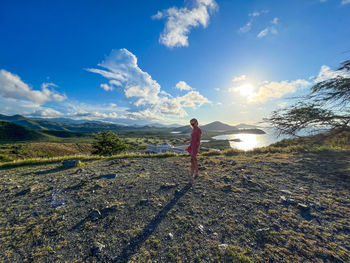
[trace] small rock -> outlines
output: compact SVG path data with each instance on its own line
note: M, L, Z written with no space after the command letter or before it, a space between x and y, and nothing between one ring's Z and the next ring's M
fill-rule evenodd
M280 199L283 201L281 202L286 202L287 201L286 197L282 195L281 197L280 195Z
M99 179L112 179L116 178L116 174L106 174L105 175L101 175L100 174Z
M218 248L223 252L225 252L228 246L228 244L221 244L217 246L219 247Z
M63 166L66 168L76 167L80 165L81 163L81 161L79 160L66 160L64 161L63 162Z
M169 239L173 240L174 238L173 234L171 233L168 234Z
M148 202L148 199L141 199L138 204L140 205L144 205L148 204L149 200Z
M216 232L214 232L213 235L215 238L218 238L218 233Z
M257 230L256 233L258 234L262 234L267 232L271 229L268 227L264 228L262 228Z
M198 227L198 231L202 234L204 233L204 226L200 224L196 227Z
M287 190L281 190L281 192L286 194L290 195L293 193L291 191Z
M90 212L89 216L91 220L91 221L95 221L99 219L101 216L101 214L99 210L95 209L94 210Z
M163 206L162 203L158 203L157 206L160 208Z
M288 204L292 205L296 205L298 203L293 199L292 198L287 201L288 203Z
M232 192L232 188L231 185L227 185L229 184L226 185L220 189L222 190L222 191L226 193Z
M97 253L101 252L104 247L105 249L105 245L99 242L94 242L94 245L92 249L91 247L91 253L93 256L97 255Z
M30 190L32 189L28 188L26 189L25 189L15 194L16 197L25 195L26 194L32 191Z
M298 208L305 211L306 210L310 209L306 204L298 203L297 206Z

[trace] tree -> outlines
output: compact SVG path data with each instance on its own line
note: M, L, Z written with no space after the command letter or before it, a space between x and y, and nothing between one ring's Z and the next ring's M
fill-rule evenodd
M338 73L336 77L319 82L312 87L309 95L302 97L300 101L293 105L282 110L273 111L270 117L263 119L277 129L279 135L283 134L296 135L301 131L309 127L325 130L350 131L350 60L349 60L342 63L338 69Z
M123 143L123 142L116 133L115 133L111 131L107 131L103 132L100 132L96 134L92 135L94 136L94 141L92 146L93 148L93 154L108 156L126 151L128 149L128 145Z

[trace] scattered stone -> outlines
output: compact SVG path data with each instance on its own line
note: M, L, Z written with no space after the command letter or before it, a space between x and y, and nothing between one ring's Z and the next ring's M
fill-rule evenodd
M160 190L167 190L178 186L178 184L172 183L166 183L160 186Z
M162 203L158 203L157 205L159 208L163 207Z
M25 189L15 194L16 197L25 195L30 192L32 191L30 190L32 189L28 188L26 189Z
M112 179L116 178L116 174L104 174L106 175L101 175L97 178L100 179Z
M196 227L198 227L198 231L202 234L204 234L204 226L200 224Z
M292 205L296 205L298 203L292 198L288 200L288 204Z
M286 197L282 195L281 197L280 195L280 199L283 201L281 202L286 202L287 201Z
M257 230L256 233L259 234L265 234L266 233L271 229L268 227L264 228L262 228Z
M63 162L63 166L66 168L70 168L79 166L81 163L81 161L79 160L66 160L64 161Z
M91 255L93 256L98 255L96 254L100 252L104 249L103 248L107 247L105 245L99 242L94 242L93 248L91 248Z
M289 195L292 195L292 192L288 190L281 190L281 192Z
M223 179L225 183L229 183L231 180L228 176L224 176Z
M101 214L99 210L95 209L90 212L89 216L91 220L91 221L95 221L99 219L101 216Z
M223 252L225 252L228 246L228 244L221 244L217 246L219 247L218 248Z
M80 168L78 169L73 173L75 174L79 174L83 172L83 170L84 169Z
M141 199L138 204L139 205L147 205L149 201L147 200L149 199Z
M307 204L300 203L298 203L297 206L300 210L305 211L310 209L311 208L306 205Z
M221 188L222 191L226 193L232 192L232 188L231 185L228 184Z
M116 212L117 210L117 206L115 205L110 207L108 206L101 210L101 216L102 218L106 217L112 213Z
M55 208L56 208L60 207L64 205L63 199L60 193L54 189L51 194L51 205Z
M168 236L170 240L173 240L174 238L173 234L171 233L169 233Z
M215 238L218 238L218 233L216 232L214 232L213 235Z

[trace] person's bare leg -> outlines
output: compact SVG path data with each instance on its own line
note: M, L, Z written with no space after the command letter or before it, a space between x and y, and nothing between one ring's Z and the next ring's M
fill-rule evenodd
M197 178L199 175L198 176L199 171L198 170L198 160L196 156L194 156L194 174L195 176L193 177Z
M194 180L193 176L195 169L194 157L192 155L191 158L191 166L190 181L189 180L190 184L193 184L193 180Z

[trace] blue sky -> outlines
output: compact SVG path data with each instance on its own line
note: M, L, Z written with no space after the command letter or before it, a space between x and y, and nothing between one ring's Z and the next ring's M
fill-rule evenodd
M35 117L61 117L129 123L186 123L193 117L198 118L201 124L217 120L232 124L258 122L273 110L285 107L293 102L288 98L306 93L313 83L344 73L335 71L340 62L349 59L350 55L350 0L265 0L247 1L212 0L84 1L12 1L1 1L0 21L0 113L9 115L18 114Z

